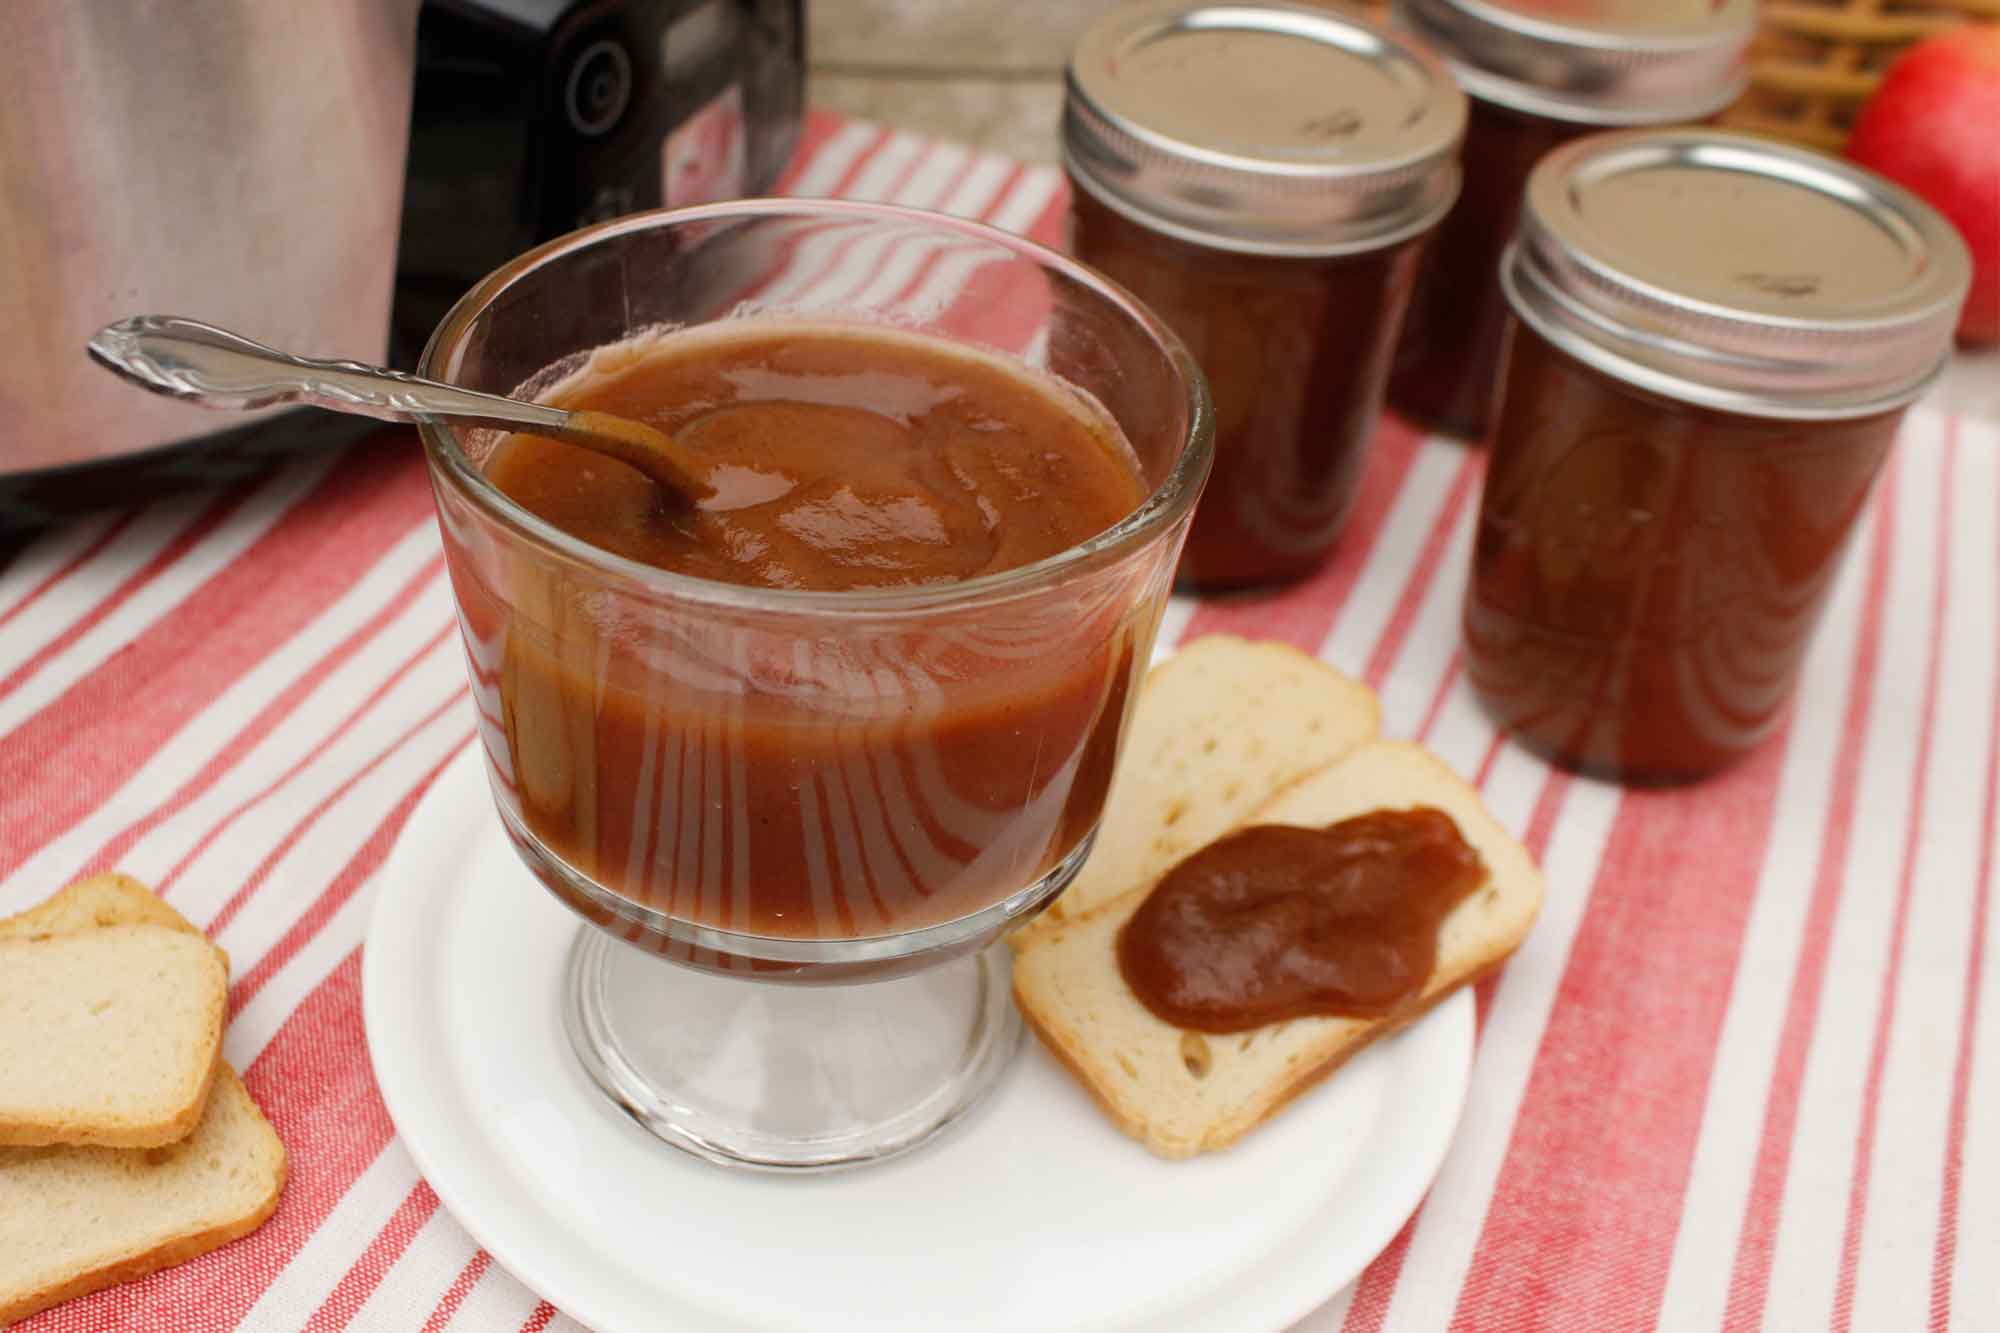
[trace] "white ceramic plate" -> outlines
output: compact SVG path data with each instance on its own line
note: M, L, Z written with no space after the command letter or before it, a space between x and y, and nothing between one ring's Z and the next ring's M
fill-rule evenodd
M436 1192L474 1237L531 1289L601 1333L629 1330L972 1330L1281 1329L1337 1293L1386 1245L1417 1204L1442 1161L1465 1095L1475 1031L1471 996L1459 994L1405 1034L1377 1045L1229 1152L1177 1164L1157 1160L1118 1133L1031 1037L989 1101L936 1141L902 1159L854 1171L802 1178L734 1172L700 1162L652 1139L589 1084L561 1032L557 982L577 921L521 867L497 822L475 747L457 758L418 807L389 861L363 956L364 1013L375 1072L398 1131Z

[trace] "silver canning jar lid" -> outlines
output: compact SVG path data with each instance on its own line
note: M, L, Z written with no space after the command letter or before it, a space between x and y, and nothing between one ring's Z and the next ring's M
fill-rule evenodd
M1946 359L1971 275L1969 252L1950 224L1914 195L1860 167L1814 152L1744 135L1701 129L1608 132L1575 141L1544 156L1529 178L1517 237L1501 263L1501 280L1515 314L1562 351L1620 380L1677 399L1735 413L1801 419L1853 418L1898 407L1924 389Z
M1415 43L1323 8L1291 3L1209 4L1177 0L1146 0L1108 13L1081 35L1068 67L1062 144L1069 173L1092 197L1149 229L1207 246L1258 254L1317 256L1370 251L1419 234L1440 220L1458 194L1457 154L1466 116L1465 99L1442 64Z
M1745 54L1755 26L1756 0L1570 0L1558 10L1546 0L1393 0L1395 21L1439 49L1466 92L1482 100L1538 116L1607 126L1672 123L1705 118L1736 99L1748 79Z

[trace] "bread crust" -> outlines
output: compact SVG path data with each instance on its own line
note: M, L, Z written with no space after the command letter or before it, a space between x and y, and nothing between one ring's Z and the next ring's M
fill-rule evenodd
M118 925L148 924L192 934L204 933L135 878L116 872L109 872L74 882L41 903L0 920L0 939L43 936Z
M194 1097L169 1119L141 1126L97 1126L0 1119L0 1147L84 1146L139 1149L169 1146L187 1137L198 1123L214 1084L219 1055L198 1083ZM215 1039L219 1050L219 1030Z
M146 924L195 935L204 933L134 877L118 872L107 872L75 881L41 903L0 920L0 939L43 938L56 934L121 925ZM222 1062L219 1041L226 1014L226 992L224 1003L215 1011L213 1041L217 1054L188 1105L168 1121L157 1125L89 1131L67 1131L63 1137L51 1138L45 1124L32 1125L0 1119L0 1146L48 1146L61 1142L95 1146L146 1148L164 1146L184 1138L198 1123ZM229 964L226 953L216 946L226 982Z
M1146 1141L1144 1120L1128 1114L1089 1073L1069 1044L1058 1031L1043 1022L1039 1009L1024 999L1022 991L1017 984L1014 993L1015 1007L1030 1031L1098 1105L1122 1130L1132 1137Z
M1272 794L1245 822L1314 825L1369 809L1431 804L1450 814L1486 862L1487 878L1440 926L1440 952L1435 971L1420 990L1383 1018L1307 1018L1225 1034L1190 1034L1151 1015L1123 982L1115 956L1116 935L1152 888L1144 884L1044 933L1018 951L1013 984L1017 1007L1036 1036L1124 1132L1161 1157L1180 1159L1228 1147L1344 1066L1357 1052L1415 1022L1450 995L1495 973L1523 942L1545 892L1542 876L1525 849L1486 812L1476 792L1435 756L1407 742L1377 740ZM1190 1039L1222 1045L1191 1050Z
M289 1177L289 1161L279 1142L270 1189L248 1213L169 1236L144 1249L113 1257L95 1266L76 1273L55 1284L0 1302L0 1327L65 1302L145 1276L206 1254L257 1230L275 1212ZM276 1133L232 1069L219 1061L216 1095L240 1095L254 1118L277 1143ZM223 1084L235 1085L229 1094L223 1092Z
M52 1148L74 1145L85 1150L166 1148L189 1138L199 1127L214 1097L230 1097L254 1124L252 1137L263 1140L245 1149L251 1160L269 1170L269 1188L242 1214L161 1237L153 1244L115 1255L36 1290L0 1295L0 1327L70 1300L139 1278L211 1252L258 1229L276 1211L289 1177L289 1161L282 1142L234 1070L221 1058L220 1041L227 1016L228 956L211 942L208 946L221 969L223 984L208 1025L216 1052L188 1106L164 1125L112 1128L52 1141L42 1126L30 1131L18 1124L0 1124L0 1145ZM110 872L73 883L43 903L0 921L0 940L38 939L110 927L137 925L155 926L200 937L205 933L129 876Z
M1196 1141L1156 1134L1148 1117L1117 1098L1096 1078L1063 1029L1045 1023L1041 1007L1016 984L1015 1004L1028 1028L1120 1130L1162 1157L1178 1160L1229 1147L1335 1073L1367 1047L1410 1026L1460 990L1498 974L1518 944L1492 956L1464 976L1426 990L1395 1011L1376 1020L1355 1035L1339 1039L1319 1058L1310 1061L1286 1082L1274 1085L1269 1095L1253 1102L1246 1113L1218 1124Z
M1218 1150L1232 1145L1251 1130L1269 1120L1297 1097L1329 1078L1355 1056L1379 1040L1395 1035L1422 1018L1438 1005L1465 987L1474 986L1497 974L1513 951L1509 949L1468 975L1431 994L1420 995L1411 1005L1379 1020L1356 1040L1335 1051L1278 1091L1253 1119L1205 1137L1201 1150Z
M108 1263L74 1277L61 1284L0 1307L0 1327L65 1302L141 1278L206 1254L257 1230L276 1210L289 1168L280 1169L278 1185L254 1213L246 1217L182 1236L140 1253Z
M1009 938L1016 951L1152 878L1247 815L1273 793L1335 761L1379 732L1380 708L1374 693L1325 662L1288 644L1216 633L1190 641L1149 671L1138 693L1091 858L1068 887L1033 922ZM1199 774L1233 762L1241 767L1236 781L1206 783ZM1179 810L1217 821L1191 836L1192 820L1176 822ZM1191 705L1197 715L1166 724Z
M54 1119L25 1119L0 1114L0 1147L35 1147L66 1145L123 1148L150 1148L170 1145L186 1137L200 1120L221 1061L221 1042L227 1019L228 993L228 963L226 955L194 930L169 929L203 938L212 961L212 988L198 1043L211 1054L197 1080L187 1086L187 1095L166 1118L137 1124L78 1115ZM62 931L51 934L27 933L12 937L0 937L0 953L8 946L33 946L43 940L84 932ZM129 924L123 920L85 929L116 929ZM136 924L154 927L158 924L150 919Z

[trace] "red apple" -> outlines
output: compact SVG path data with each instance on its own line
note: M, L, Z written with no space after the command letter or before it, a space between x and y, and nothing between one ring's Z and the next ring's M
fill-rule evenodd
M1854 160L1911 189L1945 215L1964 237L1973 255L1974 278L1957 332L1961 342L2000 342L2000 25L1979 23L1958 28L1920 42L1894 62L1855 123L1846 152Z

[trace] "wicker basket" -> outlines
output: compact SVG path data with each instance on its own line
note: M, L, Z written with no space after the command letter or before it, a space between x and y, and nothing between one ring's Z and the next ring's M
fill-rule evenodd
M1724 123L1747 130L1765 132L1829 150L1842 148L1857 110L1875 90L1887 65L1910 44L1973 19L2000 19L1999 0L1772 0L1761 7L1760 28L1751 50L1751 87L1723 116Z
M2000 20L2000 0L1765 0L1760 9L1760 29L1751 49L1751 85L1742 98L1721 116L1722 123L1836 152L1843 146L1856 111L1878 85L1886 65L1912 43L1970 20ZM1368 0L1372 8L1386 10L1386 0Z

